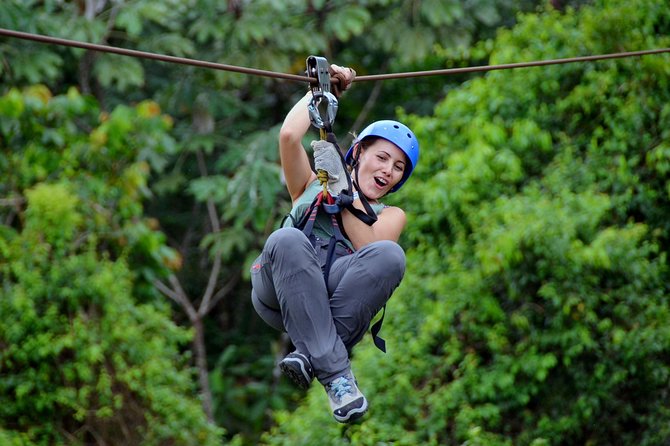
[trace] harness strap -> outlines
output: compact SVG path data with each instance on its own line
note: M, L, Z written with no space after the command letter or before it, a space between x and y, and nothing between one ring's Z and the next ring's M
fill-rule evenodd
M335 257L335 250L337 243L340 243L348 249L345 238L341 229L341 215L331 213L330 216L334 234L330 237L329 243L324 271L324 280L327 287L331 267ZM328 203L333 201L332 196L328 195L327 199ZM323 207L327 206L326 202L321 204Z
M317 213L322 201L323 193L319 192L312 203L298 223L295 227L301 228L304 234L311 240L313 245L315 244L314 240L313 231L314 224L316 219Z
M375 346L383 352L386 353L386 343L384 339L378 336L379 331L381 330L385 314L386 306L384 304L382 311L382 315L380 319L371 327L371 333Z
M377 216L356 182L352 182L350 177L348 174L347 177L348 188L345 194L343 193L340 195L346 195L352 199L347 201L342 201L338 204L349 211L360 220L369 226L373 225L377 220ZM326 140L335 145L340 156L341 161L346 170L346 163L338 144L335 136L332 131L328 131L326 135ZM365 210L366 211L362 211L353 205L353 191L354 187L359 193L359 198Z
M311 242L313 246L316 246L316 238L313 233L314 226L319 209L329 205L323 202L323 193L321 190L317 195L312 203L303 216L294 227L301 229ZM330 213L330 217L334 232L330 239L325 268L324 273L324 278L327 284L330 268L333 261L336 243L340 242L349 252L350 250L347 244L341 228L341 223L339 214ZM327 200L332 202L332 197L328 196Z
M335 250L337 243L341 243L346 249L350 251L349 247L346 244L346 240L342 231L341 218L339 211L335 212L327 212L335 210L336 205L327 203L323 201L324 194L321 190L316 196L312 203L300 219L294 226L302 231L308 238L314 247L316 247L316 238L313 232L314 226L319 209L323 208L326 212L330 214L333 230L333 234L329 240L325 266L324 267L324 280L327 286L329 278L329 273L335 258ZM386 306L384 305L381 318L373 324L370 330L375 346L386 354L386 342L379 335L384 319ZM326 201L334 202L332 196L328 195Z

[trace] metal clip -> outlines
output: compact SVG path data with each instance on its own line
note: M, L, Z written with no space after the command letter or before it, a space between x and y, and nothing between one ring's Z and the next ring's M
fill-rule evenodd
M317 128L331 131L337 112L338 106L338 102L335 96L329 92L315 91L308 106L309 115L311 123ZM324 102L327 106L323 106Z
M306 61L307 69L307 76L316 78L317 82L310 85L312 92L312 98L308 106L309 114L311 123L317 128L332 132L332 127L337 113L338 105L337 98L330 92L331 86L329 70L329 65L326 59L322 57L313 56L309 56Z

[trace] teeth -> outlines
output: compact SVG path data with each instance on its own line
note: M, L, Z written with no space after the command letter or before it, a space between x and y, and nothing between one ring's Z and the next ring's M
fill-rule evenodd
M385 180L377 177L374 179L380 184L384 186L388 184L389 183Z

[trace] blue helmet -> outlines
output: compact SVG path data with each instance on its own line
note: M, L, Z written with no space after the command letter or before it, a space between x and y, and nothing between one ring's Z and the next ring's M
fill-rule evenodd
M419 144L418 140L412 131L406 126L399 122L391 120L381 120L373 123L368 126L358 135L345 155L345 161L349 164L353 164L353 150L356 144L362 141L364 138L372 136L380 137L391 142L404 152L409 162L404 171L402 179L388 192L395 192L402 186L409 177L416 166L419 158Z

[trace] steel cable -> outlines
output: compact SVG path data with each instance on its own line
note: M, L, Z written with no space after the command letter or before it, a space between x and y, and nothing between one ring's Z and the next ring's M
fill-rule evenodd
M164 62L174 63L259 76L309 83L316 82L315 78L299 75L289 74L212 62L122 48L65 39L36 34L17 31L0 28L0 36L4 36L40 42L50 44L73 47L95 51L112 53L126 56L156 60ZM623 58L670 53L670 47L657 49L584 56L494 65L489 65L419 71L357 76L353 82L371 81L432 76L441 76L457 74L532 67Z

